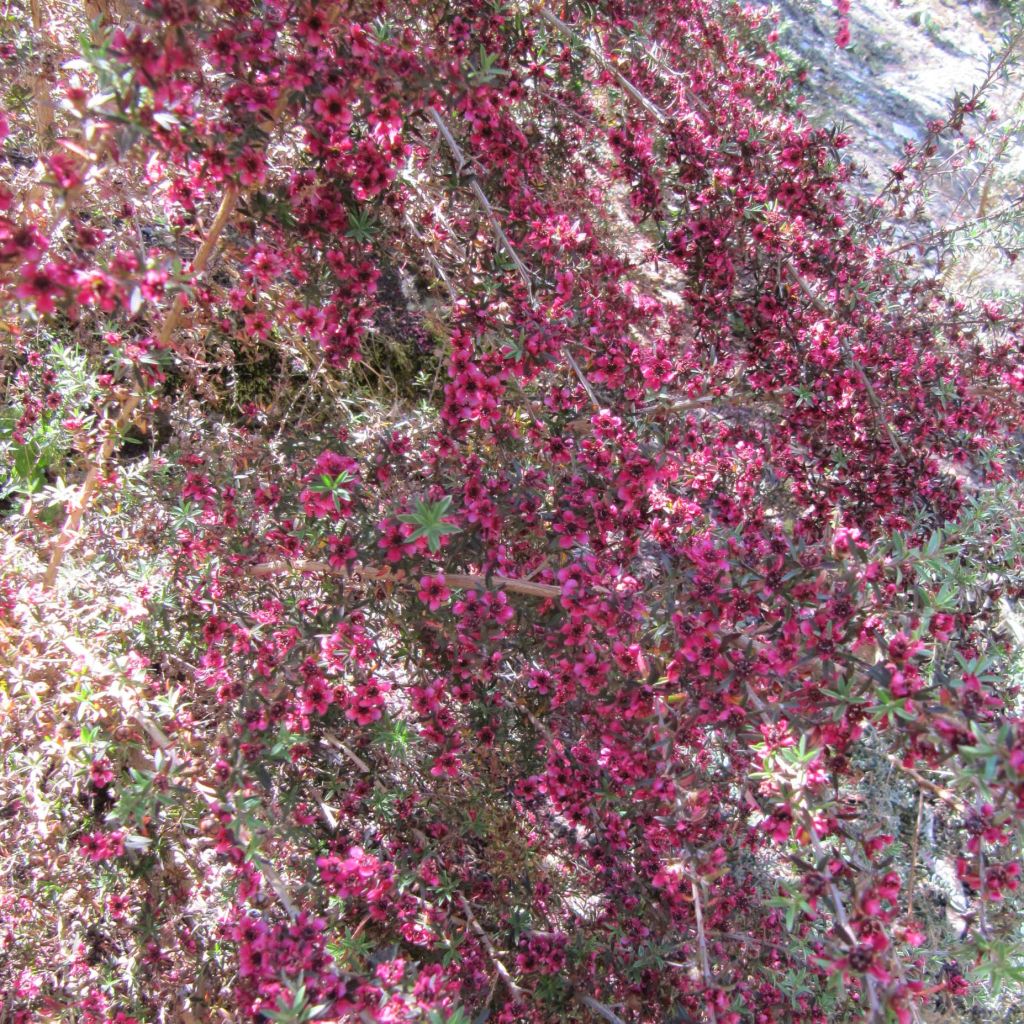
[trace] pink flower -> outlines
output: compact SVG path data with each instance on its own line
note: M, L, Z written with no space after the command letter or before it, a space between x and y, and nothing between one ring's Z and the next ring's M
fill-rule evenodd
M425 576L420 579L420 589L418 593L419 599L426 604L431 611L435 611L450 599L451 593L446 584L445 575Z
M236 167L241 185L248 186L262 184L266 177L265 160L263 154L259 151L250 147L245 147L239 156Z
M114 920L123 918L130 905L128 897L120 893L112 893L107 898L106 904L108 912Z
M119 831L111 832L95 832L84 835L79 840L81 849L88 859L98 862L122 856L125 850L123 833Z
M98 789L102 789L109 785L114 779L115 775L111 763L107 757L102 757L94 759L89 769L91 782Z
M839 527L835 531L832 542L832 548L835 555L840 558L846 555L854 548L862 548L866 546L860 541L861 531L856 528Z
M391 690L391 684L383 680L371 678L358 686L354 695L349 700L346 717L360 725L364 726L381 719L385 702L385 694Z
M456 777L462 762L452 751L446 751L436 758L433 765L430 770L430 774L435 777L447 776L452 778Z
M324 123L347 131L352 122L351 101L337 86L328 86L313 103L313 109L322 118Z
M55 298L64 290L68 283L63 269L57 264L51 263L30 265L16 289L16 296L32 301L40 314L52 313L55 308Z

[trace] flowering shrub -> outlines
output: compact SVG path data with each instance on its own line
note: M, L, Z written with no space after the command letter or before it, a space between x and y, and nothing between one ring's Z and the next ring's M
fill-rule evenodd
M982 111L983 94L961 99L875 204L854 198L843 133L810 127L772 45L766 14L708 0L599 0L587 4L146 0L137 11L96 3L76 51L38 3L8 28L7 180L0 188L0 254L5 270L7 511L0 622L8 662L4 843L14 861L4 893L6 1019L365 1021L906 1021L1021 981L1019 886L1024 736L1010 626L1023 583L1016 427L1024 391L1020 310L951 297L896 243L907 190L936 147ZM397 411L373 399L391 364L419 367ZM946 867L958 919L953 925L923 895Z

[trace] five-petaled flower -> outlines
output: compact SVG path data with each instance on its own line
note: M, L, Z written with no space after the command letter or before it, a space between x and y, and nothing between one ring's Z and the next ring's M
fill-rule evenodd
M451 593L446 584L446 578L443 574L434 576L425 576L420 579L420 588L418 592L419 599L428 606L429 610L435 611L449 600Z

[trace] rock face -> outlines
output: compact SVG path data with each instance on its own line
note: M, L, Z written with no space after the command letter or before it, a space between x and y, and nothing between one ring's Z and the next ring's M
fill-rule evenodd
M916 3L893 0L854 0L850 10L851 44L845 51L835 46L836 15L832 5L816 0L780 0L782 44L812 66L806 87L812 109L821 120L844 120L852 129L855 156L875 183L883 180L890 165L901 158L904 142L922 139L927 121L942 115L956 89L968 92L983 75L986 56L998 45L1000 28L1006 17L997 3L953 0L922 0Z
M805 87L806 111L815 124L841 123L854 140L846 152L862 173L853 183L865 195L874 196L888 179L891 168L905 158L905 146L923 141L930 121L947 116L955 94L968 95L984 79L990 56L1003 53L1010 19L1005 5L992 0L853 0L850 11L851 44L844 50L834 44L838 15L829 0L778 0L780 45L793 59L808 68ZM1020 196L1024 179L1024 146L1019 145L1024 96L1019 73L998 80L986 91L984 111L996 113L998 120L969 161L958 169L947 160L953 147L944 141L928 181L927 202L917 210L917 222L925 235L958 227L970 225ZM918 253L924 267L949 279L952 274L960 286L1001 300L1018 301L1024 287L1024 271L1016 257L1020 251L1018 217L996 228L990 220L985 240L970 241L971 235L958 233L955 259L949 260L941 251L925 245ZM968 128L957 142L965 143L976 128Z

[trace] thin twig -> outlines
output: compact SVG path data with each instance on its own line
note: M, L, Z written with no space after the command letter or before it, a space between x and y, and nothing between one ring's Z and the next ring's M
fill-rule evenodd
M355 570L336 567L327 562L303 559L281 560L259 564L246 570L247 575L257 577L294 573L315 573L333 576L395 581L399 580L388 567L361 567ZM495 575L489 577L478 574L443 574L445 585L452 588L484 590L490 586L531 597L546 599L560 596L562 588L553 585Z
M705 985L710 986L712 981L706 936L704 928L702 905L698 883L694 879L691 883L691 888L694 904L699 949L701 960L702 973Z
M37 71L33 76L33 100L35 110L38 152L40 157L44 156L51 144L54 128L54 111L52 91L43 71ZM43 42L44 12L41 0L30 0L30 15L36 43L40 55L45 53Z
M706 990L711 990L713 984L704 926L702 904L699 885L696 880L691 880L691 890L694 902L695 915L702 974ZM713 1024L717 1024L717 1017L712 1001L707 1001L707 1007Z
M923 790L919 795L915 829L912 844L912 853L907 886L907 901L908 905L907 916L909 920L913 918L914 889L915 887L920 833L923 813Z
M611 1024L626 1024L621 1017L620 1017L606 1005L588 994L580 993L574 993L574 998L583 1005L592 1010Z
M458 176L467 180L483 211L494 234L512 261L525 285L530 302L534 303L532 275L518 254L497 218L490 202L480 184L475 172L452 133L436 108L429 108L427 114L438 130L452 154Z
M323 737L330 745L343 752L363 774L373 774L373 769L333 733L325 732Z
M37 159L36 168L37 180L30 186L25 197L25 209L41 216L45 214L47 203L48 189L41 179L45 177L46 171L44 159L52 145L54 137L54 111L52 91L45 72L45 62L49 59L43 33L45 21L42 0L30 0L30 16L39 60L43 62L43 67L36 70L32 76L31 85L36 126ZM54 234L51 230L51 243Z
M566 348L565 355L570 365L588 396L595 409L600 412L602 407L597 398L589 381L573 356Z
M124 674L112 666L106 664L95 655L76 637L71 634L60 624L55 627L56 637L67 651L84 662L92 676L99 679L115 679ZM274 867L263 858L255 855L250 858L274 892L283 908L293 921L298 915L298 909L280 875ZM139 710L134 711L125 707L126 715L133 719L151 739L158 749L173 756L172 742L158 725ZM197 786L196 793L212 808L218 802L212 794ZM239 839L244 843L248 838L244 827L239 827ZM156 764L145 758L150 768L155 771Z
M467 181L484 213L493 233L512 261L525 286L531 306L537 305L533 290L534 277L512 244L495 214L494 209L483 189L476 174L450 129L436 108L429 108L428 114L452 154L457 174ZM565 353L568 362L595 409L599 412L602 407L596 396L592 386L572 354L566 348ZM449 284L449 291L455 298L455 294Z
M579 44L594 56L605 70L613 76L623 90L649 113L661 124L669 120L668 116L617 70L597 47L577 34L572 27L546 8L541 8L539 12L542 19L566 38Z
M936 784L913 768L906 766L896 755L888 754L887 758L890 762L911 777L922 787L935 795L950 806L961 811L967 806L966 802L952 791Z
M895 246L887 251L887 255L891 256L906 249L918 246L926 246L930 243L941 242L958 233L997 219L1007 214L1019 210L1024 200L1024 196L1020 196L1006 202L995 210L985 215L972 218L950 226L935 230L925 235L914 238Z
M458 294L440 263L429 248L422 234L410 216L406 214L404 219L407 225L421 244L426 255L435 273L445 286L453 303L457 301Z
M851 927L842 896L832 876L828 863L828 857L817 835L811 817L808 813L805 817L805 824L815 855L822 864L822 872L827 882L829 893L836 915L837 921L844 934L844 939L851 948L856 944L856 934ZM868 973L865 977L872 1016L870 1020L878 1020L881 1015L881 1008L878 999L876 979Z
M51 590L55 584L60 567L67 553L79 535L83 517L100 485L102 475L121 435L131 422L142 399L141 392L135 391L127 397L116 420L111 424L97 457L90 467L79 490L69 503L67 518L55 542L43 581L43 590ZM235 185L231 183L226 190L215 218L193 262L193 273L198 274L204 270L237 203L239 193ZM156 335L162 347L167 347L185 306L184 293L178 292Z
M459 892L458 897L460 905L471 928L480 939L495 966L496 970L515 1001L522 1001L525 996L524 990L516 983L499 957L495 948L489 937L477 920L466 898Z
M902 443L891 424L885 416L882 405L861 363L856 359L843 338L839 338L840 349L848 364L858 376L878 421L885 429L898 455L905 461L905 453ZM817 311L827 316L831 315L827 306L813 290L807 282L795 268L789 267L791 275Z

